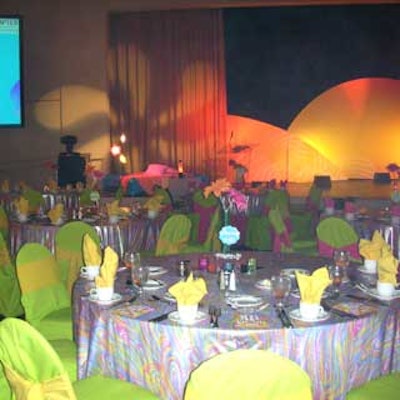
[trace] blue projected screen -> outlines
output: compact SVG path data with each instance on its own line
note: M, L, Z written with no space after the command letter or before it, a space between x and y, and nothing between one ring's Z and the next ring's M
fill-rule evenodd
M23 124L23 111L22 80L21 56L22 30L22 21L21 17L15 16L0 16L0 127L21 127Z

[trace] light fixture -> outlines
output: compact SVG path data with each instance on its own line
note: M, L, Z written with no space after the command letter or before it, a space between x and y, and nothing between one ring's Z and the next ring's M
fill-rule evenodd
M127 139L125 134L123 132L120 136L120 141L122 144L126 143L126 139Z
M120 155L121 153L121 146L114 144L113 146L112 144L111 151L110 149L112 155L115 157Z

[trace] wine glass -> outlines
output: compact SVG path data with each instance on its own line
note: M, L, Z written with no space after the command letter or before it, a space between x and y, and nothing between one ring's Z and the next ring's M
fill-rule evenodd
M333 290L332 291L334 295L335 296L339 296L340 291L340 287L342 283L344 274L344 270L343 267L335 265L330 267L329 270L330 277L332 281L332 286Z
M272 276L271 280L271 284L272 292L275 302L276 307L281 308L284 306L284 301L285 299L288 295L290 291L291 287L291 282L290 277L282 275L278 275L280 276Z
M142 265L138 265L134 267L133 267L131 271L132 281L136 288L139 295L143 294L143 287L146 282L147 282L149 274L149 272L148 268Z
M126 253L125 251L123 258L123 262L126 267L130 269L136 267L136 266L141 265L141 258L140 253L131 251L127 251Z
M345 250L336 249L334 252L333 258L334 262L334 265L337 266L344 268L348 267L350 262L350 259L349 252Z

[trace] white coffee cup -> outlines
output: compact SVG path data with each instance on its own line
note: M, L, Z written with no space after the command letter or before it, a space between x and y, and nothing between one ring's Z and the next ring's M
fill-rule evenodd
M26 223L28 219L28 215L26 214L18 213L17 217L19 222L24 223L25 221Z
M325 210L325 214L328 215L332 215L336 212L335 211L334 207L326 207Z
M91 289L89 293L92 298L96 300L103 301L108 301L112 300L114 292L114 287L110 286L112 287L96 287Z
M373 260L365 259L364 262L364 267L366 271L372 273L376 273L377 269L377 260Z
M196 319L198 308L198 304L192 305L180 305L178 302L177 308L180 320L186 322L192 322Z
M119 222L119 216L117 215L110 215L109 218L109 223L111 224L115 224Z
M100 266L90 265L88 266L82 266L80 269L81 275L85 278L89 280L94 280L96 276L100 275L99 274Z
M382 282L378 281L377 284L377 291L379 295L389 297L393 295L395 290L394 284L386 282Z
M317 318L324 310L322 306L320 304L316 303L310 303L300 302L299 307L301 317L305 319L313 320Z

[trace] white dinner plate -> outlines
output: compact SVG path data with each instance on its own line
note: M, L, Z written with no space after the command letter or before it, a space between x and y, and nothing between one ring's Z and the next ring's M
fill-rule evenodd
M207 319L207 314L201 311L198 311L194 320L190 321L181 320L178 311L173 311L168 315L168 319L173 322L175 322L182 325L193 325L198 323Z
M295 289L290 292L290 296L291 295L296 298L300 298L300 293L299 289ZM329 290L325 290L322 294L321 298L325 298L329 297L330 293L329 294Z
M315 318L311 319L302 317L299 309L295 309L289 312L289 317L294 319L297 320L305 322L317 322L324 321L330 318L330 313L324 310L325 311L320 312L318 316Z
M260 280L255 283L255 287L258 289L263 290L270 290L271 288L271 283L270 279L264 279Z
M262 305L264 301L261 297L257 296L247 295L238 295L234 296L228 296L226 300L227 304L228 304L234 308L247 308L258 307Z
M172 302L176 303L177 302L175 297L173 296L168 292L166 292L163 297L166 301Z
M295 277L295 273L297 272L302 273L306 275L310 275L310 271L306 269L302 268L285 268L281 270L281 275L286 275Z
M378 273L375 271L371 271L366 269L364 265L362 265L357 268L361 273L363 273L372 275L376 275Z
M167 285L162 281L154 279L148 279L146 283L143 286L143 290L149 291L154 290L158 290L165 287Z
M400 298L400 290L395 290L395 292L390 296L384 296L380 294L378 294L377 289L374 287L371 288L356 286L362 291L368 294L373 297L377 298L377 299L385 301L389 301Z
M82 218L82 221L88 223L94 223L98 220L95 218L90 217L89 217Z
M168 272L164 267L156 266L148 266L149 275L152 276L156 276L164 274Z
M99 300L97 296L95 295L90 295L89 298L90 301L98 303L98 304L102 304L106 305L111 304L122 299L122 295L118 293L114 293L111 300Z

